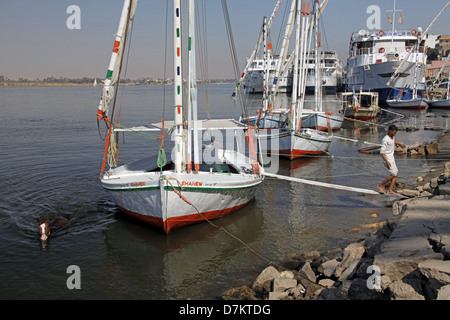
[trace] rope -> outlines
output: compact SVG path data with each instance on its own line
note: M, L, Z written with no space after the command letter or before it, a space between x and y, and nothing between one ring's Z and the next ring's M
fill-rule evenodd
M169 180L176 180L176 179L172 178L168 179L167 177L163 175L162 178L169 183L175 193L184 201L188 204L192 206L202 218L212 226L218 229L223 231L230 236L239 242L254 254L264 260L270 264L272 264L280 268L286 269L263 256L252 248L247 244L236 236L231 233L223 227L213 223L210 219L206 218L198 209L198 208L183 196L180 191L176 190L175 188ZM181 185L178 180L177 181L180 185L181 187Z
M252 248L246 243L238 237L233 234L227 230L225 228L214 223L203 215L200 212L197 207L188 200L182 195L180 191L176 190L175 188L169 180L176 180L179 184L182 191L183 189L180 183L177 179L173 178L167 179L167 177L163 175L162 178L169 183L173 190L181 199L194 208L201 217L213 227L224 232L229 236L237 241L250 251L256 256L267 262L270 265L276 266L277 268L285 270L289 270L289 269L280 265L265 257L261 254ZM317 283L298 273L297 276L305 280L315 284L324 288L327 287Z
M379 195L387 195L387 194L377 191L368 189L351 187L333 184L316 181L313 181L304 179L285 176L274 174L268 173L266 172L262 174L269 177L290 181L302 183L312 185L324 187L340 190L355 192L368 194Z

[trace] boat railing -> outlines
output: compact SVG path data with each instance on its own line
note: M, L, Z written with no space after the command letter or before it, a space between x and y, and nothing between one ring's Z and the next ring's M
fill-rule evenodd
M385 37L400 36L417 37L419 34L419 30L415 29L404 29L396 30L393 32L390 30L376 29L378 30L366 30L366 34L365 32L362 36L361 31L355 32L352 33L352 40L355 40L363 38L372 37L378 37L380 38Z

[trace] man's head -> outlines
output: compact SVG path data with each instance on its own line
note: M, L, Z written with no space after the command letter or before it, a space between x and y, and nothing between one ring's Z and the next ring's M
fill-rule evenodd
M395 136L398 130L398 128L394 125L390 125L388 128L388 135L393 136L391 137Z

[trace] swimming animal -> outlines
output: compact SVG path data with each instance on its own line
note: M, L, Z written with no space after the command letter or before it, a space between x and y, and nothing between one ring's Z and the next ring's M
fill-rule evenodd
M67 218L60 216L55 217L51 220L50 221L48 215L45 220L41 221L38 217L37 220L39 227L40 237L41 241L47 241L49 237L52 233L54 234L61 230L68 228L70 226L70 222Z

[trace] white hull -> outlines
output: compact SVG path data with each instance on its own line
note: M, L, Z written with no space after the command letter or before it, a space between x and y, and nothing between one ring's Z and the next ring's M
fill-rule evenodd
M386 103L387 103L389 107L395 108L410 109L426 109L429 107L427 103L424 99L409 99L407 100L387 100Z
M175 229L188 225L205 221L205 219L215 219L237 210L247 204L254 196L257 188L263 180L262 175L249 173L252 168L250 164L240 162L241 171L237 173L237 167L233 167L236 172L209 172L201 171L197 173L176 173L171 170L161 172L157 170L148 172L141 166L125 165L112 170L103 176L101 180L103 186L112 196L119 207L128 214L140 220L163 229L166 234ZM239 161L245 158L241 155L230 151L229 156L237 157ZM219 167L224 168L222 163Z
M450 99L445 99L443 100L435 100L430 102L430 107L433 108L450 108Z
M316 112L312 111L308 113L307 109L302 111L304 111L302 118L301 128L309 128L324 131L331 129L331 130L336 131L340 129L344 121L342 116L331 115L331 114L328 115L324 112Z
M261 141L261 151L264 153L278 154L291 160L305 156L321 154L328 151L328 149L332 141L332 137L325 133L320 131L309 129L305 129L300 132L286 129L260 129L258 136Z

